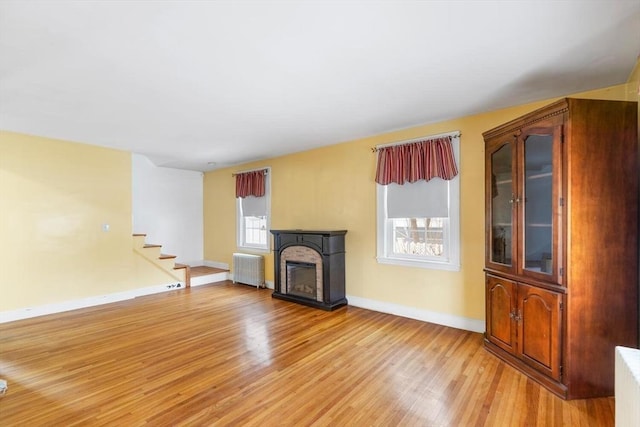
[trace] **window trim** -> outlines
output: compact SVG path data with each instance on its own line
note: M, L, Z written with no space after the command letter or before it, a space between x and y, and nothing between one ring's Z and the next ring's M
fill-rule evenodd
M265 185L265 189L266 205L267 212L266 215L266 245L257 245L245 243L244 217L241 213L242 209L241 204L241 198L236 198L236 242L237 248L260 253L269 253L271 250L271 240L270 236L271 222L271 167L263 167L242 171L243 172L249 172L257 170L266 170Z
M391 254L392 246L390 225L391 221L387 217L387 186L376 183L377 226L377 262L383 264L449 271L460 271L461 267L460 262L460 173L448 182L449 202L449 214L448 245L446 249L448 256L446 261L423 258L417 260L415 256L404 257ZM460 137L452 141L455 158L458 169L461 172L460 161Z

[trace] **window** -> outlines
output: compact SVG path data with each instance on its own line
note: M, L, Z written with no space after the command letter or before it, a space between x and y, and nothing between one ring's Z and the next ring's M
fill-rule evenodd
M250 196L236 198L237 226L237 247L269 252L270 248L270 240L269 236L270 220L270 168L266 168L264 181L265 191L264 196L260 197Z
M387 185L377 184L377 261L382 263L454 271L459 271L460 267L459 243L460 237L459 227L460 185L459 174L449 181L438 177L432 178L428 181L419 180L412 183L406 182L402 185L391 183ZM459 166L459 134L455 133L451 140L455 161Z

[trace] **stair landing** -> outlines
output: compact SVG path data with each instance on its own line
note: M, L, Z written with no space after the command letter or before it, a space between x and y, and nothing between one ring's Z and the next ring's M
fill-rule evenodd
M190 268L191 276L191 286L195 286L213 283L228 280L228 276L229 270L205 266L196 266Z

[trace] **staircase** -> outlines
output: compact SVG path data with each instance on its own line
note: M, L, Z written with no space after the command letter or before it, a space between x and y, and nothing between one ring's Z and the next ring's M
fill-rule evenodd
M161 250L161 245L146 243L146 234L133 234L133 250L165 272L171 277L180 282L184 283L185 288L191 286L191 280L190 267L187 265L174 262L176 257L175 255L162 254Z

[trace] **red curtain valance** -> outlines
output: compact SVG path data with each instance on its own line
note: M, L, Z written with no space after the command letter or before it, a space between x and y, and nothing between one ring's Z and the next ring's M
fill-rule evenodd
M449 181L458 174L451 141L452 137L448 136L428 140L379 148L378 153L378 160L375 180L379 184L384 185L395 183L402 185L406 182L412 183L419 180L428 181L436 176Z
M248 196L263 197L265 194L265 176L266 170L258 170L256 171L244 172L235 174L236 182L236 198L244 198Z

